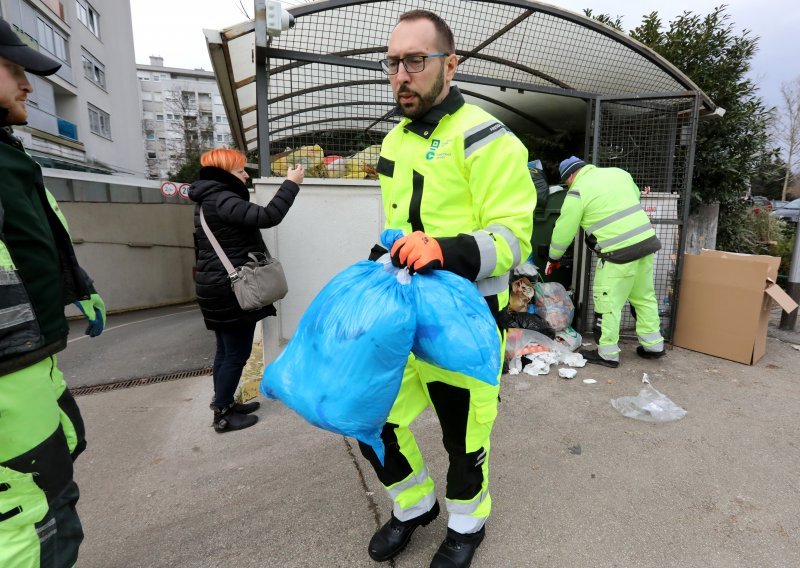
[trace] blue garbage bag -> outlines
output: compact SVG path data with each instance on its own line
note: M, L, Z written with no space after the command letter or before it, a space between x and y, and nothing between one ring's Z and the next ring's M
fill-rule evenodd
M476 378L493 386L497 385L501 367L501 345L496 322L483 298L473 283L464 278L446 270L435 270L422 274L415 274L412 278L412 288L416 311L416 328L412 351L417 358L447 370L464 374Z
M416 310L416 327L412 351L419 359L444 369L468 375L494 386L498 384L501 361L501 345L496 322L483 298L473 283L462 277L446 270L434 270L423 274L415 273L411 279L414 306ZM382 244L390 250L395 240L403 236L403 231L388 228L381 235Z
M386 262L363 261L355 264L335 276L318 294L301 319L293 337L282 353L263 373L261 390L266 397L280 400L315 426L336 433L353 437L371 446L383 464L384 448L380 434L398 393L413 341L416 323L409 275Z

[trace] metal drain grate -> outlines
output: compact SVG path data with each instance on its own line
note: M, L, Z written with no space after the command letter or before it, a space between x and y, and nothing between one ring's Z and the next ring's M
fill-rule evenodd
M206 367L201 369L180 372L164 375L139 378L104 384L69 389L73 396L78 396L145 385L170 381L174 380L212 374L212 367Z

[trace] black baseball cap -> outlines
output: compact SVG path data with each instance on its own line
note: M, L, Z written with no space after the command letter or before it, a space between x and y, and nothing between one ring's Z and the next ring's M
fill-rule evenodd
M23 42L8 22L0 17L0 56L16 64L21 66L27 71L36 75L43 76L51 75L57 71L61 67L60 63L32 48Z

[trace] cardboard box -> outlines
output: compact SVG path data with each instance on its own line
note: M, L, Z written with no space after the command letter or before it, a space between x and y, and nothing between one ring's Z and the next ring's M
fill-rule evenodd
M680 287L676 324L673 342L677 346L750 365L754 364L765 354L767 330L772 300L776 301L784 311L790 312L798 307L797 303L775 283L780 262L779 257L737 254L703 249L699 255L685 255Z

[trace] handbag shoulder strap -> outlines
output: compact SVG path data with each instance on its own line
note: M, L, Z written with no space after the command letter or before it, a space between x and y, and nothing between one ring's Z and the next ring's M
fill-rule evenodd
M236 269L235 269L210 229L207 224L203 214L202 205L199 205L200 211L199 217L203 229L213 248L220 259L229 276L232 277L236 275Z

